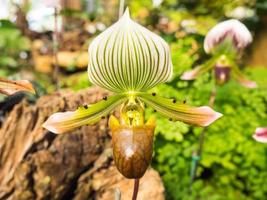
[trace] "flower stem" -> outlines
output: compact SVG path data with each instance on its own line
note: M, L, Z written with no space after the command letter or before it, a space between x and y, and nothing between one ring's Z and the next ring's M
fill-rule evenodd
M119 7L119 19L123 14L124 8L125 0L120 0L119 4L120 2Z
M58 78L58 73L59 69L58 62L58 49L59 41L58 24L58 9L56 6L54 9L54 25L53 42L53 50L54 64L53 77L52 75L53 82L55 85L57 90L59 89Z
M192 186L194 181L196 177L196 173L199 162L199 161L201 158L202 153L205 139L205 134L207 130L207 127L204 127L202 130L202 131L199 138L198 147L197 151L194 151L192 155L192 160L190 176L191 177L190 184L190 192L192 192ZM214 106L214 105L216 97L216 85L214 85L214 87L212 89L209 101L209 105L212 109Z
M132 200L136 200L137 198L139 187L139 179L135 179L134 182L134 188L132 198Z

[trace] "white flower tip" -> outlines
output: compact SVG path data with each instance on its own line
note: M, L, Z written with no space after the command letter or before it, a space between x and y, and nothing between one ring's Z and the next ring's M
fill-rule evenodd
M58 130L53 126L48 123L50 122L47 122L43 123L42 127L53 133L58 134L59 134Z
M129 8L127 7L124 12L123 15L119 18L119 22L121 20L131 20Z
M202 112L209 116L207 119L207 120L204 121L203 126L208 126L214 122L218 119L222 117L224 115L220 113L215 111L211 108L208 106L204 106L199 108L203 111Z
M123 16L130 18L130 12L128 7L127 7L124 12Z
M69 121L72 117L74 113L75 112L68 111L70 112L61 112L52 114L43 124L42 127L56 134L59 134L64 133L68 131L73 129L73 127L71 126L67 126L69 125Z
M253 89L253 88L257 88L258 87L256 82L250 81L246 81L248 80L244 81L239 81L241 82L239 83L245 87Z
M253 136L254 139L259 142L263 143L267 143L267 127L263 128L265 127L258 127L257 129L256 127L255 134Z
M256 82L250 82L248 85L249 88L257 88L258 87Z

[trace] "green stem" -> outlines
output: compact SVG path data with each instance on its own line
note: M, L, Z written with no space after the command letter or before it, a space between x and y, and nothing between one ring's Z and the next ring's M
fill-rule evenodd
M123 14L124 8L125 0L120 0L119 9L119 19Z
M205 126L202 130L202 131L199 138L198 148L197 151L193 152L192 159L191 169L190 174L191 179L190 182L190 190L192 193L192 186L194 181L196 177L197 168L199 164L199 160L201 159L201 155L202 155L205 138L205 134L208 128L206 127ZM212 89L209 101L209 105L212 109L214 106L214 105L216 97L216 85L214 85L213 89Z
M54 9L54 25L53 42L53 51L54 63L54 67L53 76L52 78L57 90L59 89L58 78L58 73L59 69L58 62L58 49L59 41L58 24L58 10L56 6Z

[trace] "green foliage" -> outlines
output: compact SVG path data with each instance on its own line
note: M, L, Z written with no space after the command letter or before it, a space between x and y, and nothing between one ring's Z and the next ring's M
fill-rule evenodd
M0 53L1 51L0 60L0 64L1 68L11 69L15 69L19 66L20 54L23 51L28 51L30 47L30 45L29 40L25 37L22 36L20 30L15 27L12 23L6 20L0 20Z
M239 6L246 6L251 7L255 6L256 2L255 0L238 0L234 1L226 0L212 0L214 1L206 0L193 1L177 0L166 0L163 2L163 6L169 9L183 9L185 8L190 12L195 15L210 15L216 17L221 17L221 16Z
M70 88L75 91L79 91L78 90L87 88L91 85L90 84L88 80L88 73L86 72L80 72L62 79L60 82L61 88Z
M267 83L267 68L250 68L245 71L248 77L252 80L256 80L259 86L257 89L248 89L241 86L233 80L223 86L217 86L217 92L215 104L215 110L224 114L222 118L217 121L207 129L203 155L197 173L197 178L192 187L192 191L190 194L190 167L192 158L192 154L197 148L198 139L202 128L189 126L182 123L171 122L158 116L157 123L155 146L155 154L153 162L154 167L159 171L162 176L166 189L166 196L168 200L187 200L191 199L228 200L234 200L238 199L245 200L263 200L267 195L267 145L258 143L252 139L252 135L257 126L267 126L267 91L266 87ZM173 51L173 59L175 75L176 75L170 83L161 85L154 90L164 97L175 97L178 101L182 101L186 99L188 104L192 105L201 105L208 104L210 93L214 83L210 74L205 74L196 80L189 82L182 81L178 78L185 70L190 69L199 56L199 50L192 54L188 54L188 50L194 42L194 37L186 37L171 46L178 51ZM148 115L154 114L150 109Z

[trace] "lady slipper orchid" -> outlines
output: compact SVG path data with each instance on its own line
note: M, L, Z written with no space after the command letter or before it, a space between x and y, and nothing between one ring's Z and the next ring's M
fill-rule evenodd
M253 136L254 139L259 142L263 143L267 143L267 127L258 127L257 129L256 127L255 134Z
M32 85L29 81L25 80L21 80L15 81L2 78L0 78L0 93L7 95L12 95L20 91L24 91L32 93L35 93L35 91Z
M115 163L119 171L127 178L139 178L143 176L151 160L153 148L153 137L155 125L155 121L151 117L145 124L144 115L144 104L150 106L164 116L176 121L176 120L201 126L207 126L217 119L222 116L207 106L199 107L193 107L182 103L178 103L175 99L167 99L159 96L155 93L147 93L146 91L161 83L166 82L172 75L172 65L170 51L166 42L158 36L130 19L128 8L124 15L114 24L103 32L93 40L89 47L89 63L88 70L89 78L91 82L114 93L114 94L94 104L78 108L76 111L56 113L49 117L43 126L47 129L55 133L65 133L77 127L88 124L93 124L105 117L117 107L121 105L120 114L120 120L113 116L110 117L109 124L112 134L112 140Z
M186 80L192 80L196 78L200 75L212 69L214 69L215 78L218 84L224 84L229 80L231 75L235 79L242 85L249 88L254 88L258 86L254 81L247 80L240 70L235 61L235 59L240 52L250 43L252 42L252 37L249 31L244 24L235 19L231 19L220 23L213 27L207 34L204 41L204 49L207 54L211 54L214 56L203 64L190 71L184 73L181 77L181 79Z

